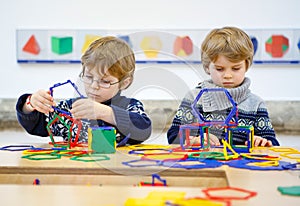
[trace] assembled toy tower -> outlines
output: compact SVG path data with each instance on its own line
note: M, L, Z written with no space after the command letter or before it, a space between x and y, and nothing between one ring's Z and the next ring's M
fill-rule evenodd
M254 133L253 126L238 126L238 114L237 103L233 99L231 95L226 88L205 88L205 89L201 89L191 106L194 114L197 118L198 122L196 123L185 125L180 126L179 134L180 140L180 144L182 149L191 148L195 150L202 150L207 149L211 147L210 145L209 136L210 127L214 126L223 127L225 131L225 137L224 141L233 148L236 152L251 152L253 147L253 139ZM228 115L224 121L212 120L208 120L204 118L197 108L197 104L201 97L205 92L224 92L229 101L232 105L232 108ZM234 145L232 140L234 131L238 132L242 132L246 134L248 138L247 139L247 145ZM199 131L200 144L194 144L190 142L190 138L191 130L195 130ZM205 141L205 136L207 137L207 141Z

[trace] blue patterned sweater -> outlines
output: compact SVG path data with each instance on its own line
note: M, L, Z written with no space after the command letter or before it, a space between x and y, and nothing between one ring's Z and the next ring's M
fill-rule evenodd
M129 144L138 144L146 140L151 134L151 120L144 111L143 103L135 99L122 96L118 93L114 98L102 103L111 107L115 115L117 136L117 142L123 141L124 137L130 134L130 139L126 142ZM22 108L29 94L23 94L18 100L16 105L17 117L20 124L29 134L41 136L49 136L48 132L46 127L51 119L53 119L55 111L49 114L49 116L36 111L26 114L22 112ZM86 120L82 119L82 128L79 137L79 142L87 142L88 137L87 132L87 128L91 126L113 126L106 122L99 120ZM58 121L50 126L51 130L54 136L61 136L64 140L68 140L69 130L62 122ZM68 111L72 108L72 103L77 99L69 99L58 102L57 108L61 110ZM75 138L77 131L76 125L72 130L72 138ZM63 117L64 122L70 126L73 123L65 117Z
M250 79L246 78L245 79L242 85L236 88L228 89L228 91L231 95L233 99L237 104L238 112L238 125L243 126L254 126L254 135L259 136L271 141L274 147L280 145L276 138L275 133L270 120L266 106L263 100L259 97L250 92L249 88L250 84ZM168 143L180 143L178 132L181 124L182 125L200 122L193 112L191 105L202 88L221 88L213 84L210 79L199 84L200 85L188 93L182 101L173 120L172 124L167 133ZM216 121L224 121L227 117L233 107L232 103L226 98L225 93L216 92L203 93L203 97L200 98L196 105L196 109L202 116L205 120ZM248 137L244 132L234 131L232 140L234 145L244 144ZM218 126L210 126L210 132L219 138L220 141L225 138L225 132L224 127ZM191 135L198 135L199 132L192 131L196 134ZM230 120L235 122L234 117Z

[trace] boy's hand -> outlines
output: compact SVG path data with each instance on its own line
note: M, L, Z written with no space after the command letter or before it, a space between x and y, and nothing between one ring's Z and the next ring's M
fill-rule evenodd
M97 111L98 113L100 108L101 110L101 104L92 100L88 99L78 99L72 104L72 108L71 110L72 116L76 119L92 119L90 120L98 119Z
M53 112L55 110L51 107L56 105L53 98L50 94L50 91L40 90L38 90L38 91L32 94L30 98L30 106L33 108L28 108L30 107L26 104L24 104L23 109L24 112L30 112L34 111L31 109L34 109L40 112L45 114L49 114L49 112Z
M76 119L85 119L96 120L100 119L104 121L113 125L116 125L116 123L113 111L111 107L98 102L96 102L90 99L78 99L72 104L72 108L71 110L72 116Z
M256 147L260 146L265 147L270 147L272 146L272 142L271 141L266 139L259 136L254 136L254 146ZM248 142L246 140L245 144L246 146Z
M211 146L220 146L220 142L217 136L213 135L214 134L209 134L210 147ZM207 144L207 140L208 138L206 134L205 135L205 144Z

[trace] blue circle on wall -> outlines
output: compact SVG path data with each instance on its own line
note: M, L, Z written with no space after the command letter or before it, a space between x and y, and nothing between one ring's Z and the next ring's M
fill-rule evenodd
M255 56L258 46L258 41L256 37L251 37L251 40L254 47L254 54Z
M300 40L299 38L297 46L299 51L300 49Z

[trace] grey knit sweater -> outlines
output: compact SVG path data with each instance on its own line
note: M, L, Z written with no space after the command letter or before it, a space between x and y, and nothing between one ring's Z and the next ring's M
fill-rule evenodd
M233 99L237 104L238 112L238 125L249 126L254 126L254 135L260 136L269 140L271 140L274 146L279 144L275 136L275 133L269 118L268 112L264 101L259 97L251 92L249 88L251 82L249 78L245 78L244 82L238 87L230 89L227 89ZM189 92L182 101L173 120L172 124L168 131L167 135L169 143L179 143L179 138L178 134L180 126L181 125L189 124L201 121L194 115L191 105L194 101L196 97L203 88L221 88L212 83L212 80L206 80L198 85L197 87ZM212 121L224 121L232 109L234 107L224 92L204 92L196 105L196 110L201 114L204 119ZM233 144L244 144L247 139L247 135L242 132L235 131L233 134ZM225 138L225 132L224 127L212 126L210 132L218 137L221 143L221 139ZM230 121L235 121L233 117Z

